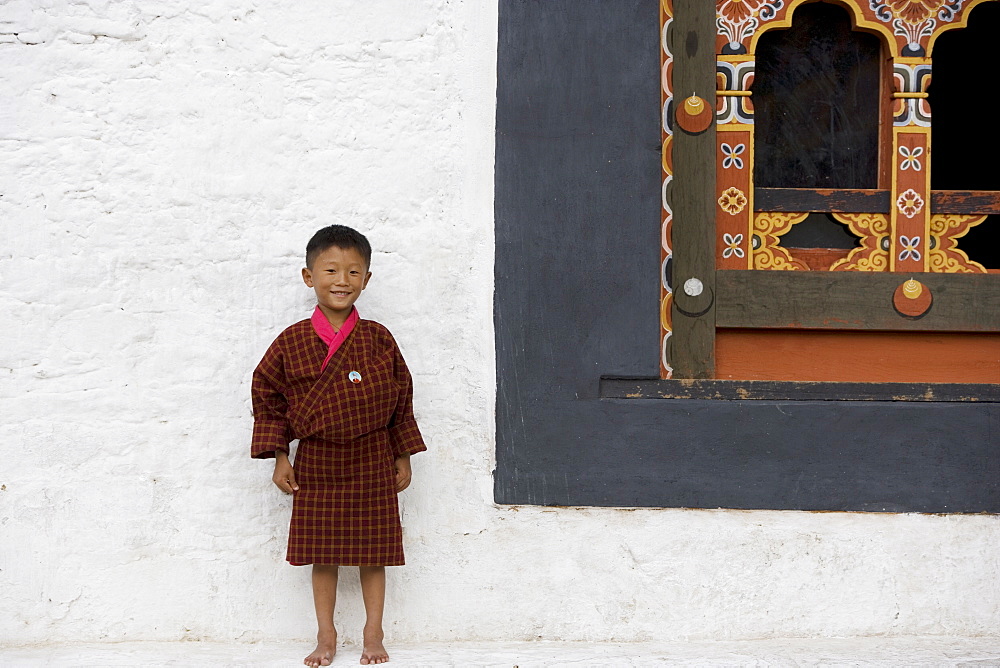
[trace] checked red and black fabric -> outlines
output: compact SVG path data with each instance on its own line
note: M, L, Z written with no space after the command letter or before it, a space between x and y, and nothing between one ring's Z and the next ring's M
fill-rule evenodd
M419 452L426 449L412 412L412 379L393 338L385 327L371 320L359 320L353 331L321 371L329 347L318 336L309 320L302 320L283 331L271 345L253 374L252 387L254 422L251 457L274 458L276 449L287 451L290 440L300 439L294 465L299 490L294 495L286 560L295 565L314 564L368 566L403 565L404 558L395 482L394 458Z

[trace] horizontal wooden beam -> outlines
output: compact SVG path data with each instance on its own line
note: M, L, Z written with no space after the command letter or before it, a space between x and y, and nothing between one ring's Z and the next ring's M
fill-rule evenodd
M862 272L764 271L725 270L716 272L716 323L719 328L794 328L923 331L1000 331L1000 274L963 274ZM919 281L931 292L933 302L927 313L917 319L901 316L893 307L893 292L910 277Z
M761 212L832 212L855 213L889 213L891 209L890 191L881 189L817 189L795 188L755 188L754 193L754 210ZM931 193L931 214L1000 214L1000 191L978 191L936 190Z
M1000 384L902 383L802 382L786 381L755 381L694 379L686 380L669 380L642 378L605 377L600 379L600 397L607 399L698 399L743 400L820 401L891 401L1000 403Z
M754 210L765 212L838 212L861 213L888 213L890 209L890 194L889 190L774 188L754 188Z
M943 214L1000 214L1000 191L931 191L931 212Z

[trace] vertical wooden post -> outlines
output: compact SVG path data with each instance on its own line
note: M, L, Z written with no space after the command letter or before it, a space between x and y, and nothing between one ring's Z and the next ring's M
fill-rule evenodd
M675 378L710 378L714 376L715 311L715 224L716 132L714 119L716 58L715 53L715 3L704 0L673 0L674 16L670 36L673 65L672 90L674 98L673 181L670 191L673 219L672 227L673 257L672 283L674 298L673 308L672 363ZM694 118L695 104L685 107L686 100L697 97L707 106L713 117L707 129L691 131L683 128Z

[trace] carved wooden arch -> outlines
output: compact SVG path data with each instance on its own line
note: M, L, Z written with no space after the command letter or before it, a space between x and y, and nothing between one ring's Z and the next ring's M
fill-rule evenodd
M794 11L801 5L820 2L837 5L847 10L851 18L853 29L880 34L888 45L890 57L929 57L937 37L945 31L966 27L968 13L979 4L997 0L717 0L717 52L724 55L750 55L755 53L757 41L762 34L771 30L790 27ZM725 48L726 39L729 39L729 49Z
M791 230L792 226L807 219L808 211L792 212L767 212L765 207L756 207L752 220L753 230L750 239L750 264L753 269L788 270L832 269L831 265L836 264L840 270L858 270L859 263L843 261L850 252L844 251L845 258L838 260L828 252L822 254L826 258L819 261L816 267L808 266L800 258L781 246L779 237ZM881 59L894 59L899 48L889 29L864 14L860 3L847 0L791 0L775 19L762 24L751 38L749 51L746 55L756 71L761 55L758 51L760 37L772 31L793 28L801 7L821 4L840 9L846 13L852 33L860 33L875 36ZM892 104L892 100L884 101L883 96L892 90L892 68L882 65L880 69L877 114L884 117L880 134L875 140L879 156L877 169L881 188L886 188L892 156L886 154L893 139L884 122L889 120L884 103ZM830 211L831 218L848 226L860 239L860 246L857 251L878 245L879 239L869 237L870 228L862 228L861 234L847 222L853 215L867 215L860 213L838 213ZM752 164L758 161L756 122L748 137L748 156ZM770 234L767 230L777 221L783 221L781 227ZM753 178L750 189L756 196L760 184ZM755 109L755 117L761 109Z
M750 39L748 54L755 55L758 42L761 36L770 31L778 29L786 29L792 26L795 10L802 5L820 2L838 6L846 10L851 20L852 30L870 33L878 36L882 39L882 43L888 47L890 57L898 57L898 47L892 33L885 25L866 17L858 4L849 0L791 0L778 14L779 18L766 22Z
M736 4L730 0L720 0L716 5L717 34L740 35L732 22L727 22L728 8L754 8L755 14L745 21L744 31L753 28L752 34L744 34L744 44L737 50L731 43L722 46L716 37L717 79L717 130L718 134L717 201L716 268L721 269L810 269L778 246L778 236L790 229L790 225L804 220L808 211L822 211L822 208L770 209L766 203L757 201L760 191L751 174L758 155L755 149L755 112L752 92L758 56L756 52L760 35L770 30L791 28L798 8L806 4L819 4L814 0L793 0L786 5L783 0L753 0ZM876 36L883 57L892 59L889 53L898 49L890 31L862 11L862 3L834 0L822 3L846 11L852 31ZM879 157L879 188L888 189L892 138L889 128L890 117L886 115L877 141L886 154ZM777 234L768 232L770 224L786 218L779 212L799 212ZM879 99L891 91L892 69L884 66ZM833 211L853 212L849 207ZM888 114L890 107L886 107L880 114Z

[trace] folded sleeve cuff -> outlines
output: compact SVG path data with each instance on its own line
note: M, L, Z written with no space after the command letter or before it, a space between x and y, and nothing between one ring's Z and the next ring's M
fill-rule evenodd
M427 450L422 437L415 420L411 420L395 425L390 428L390 436L394 457L399 457L405 455L415 454Z
M257 418L254 423L253 435L251 446L251 457L257 459L274 458L278 450L289 453L287 426L284 420L275 419Z

